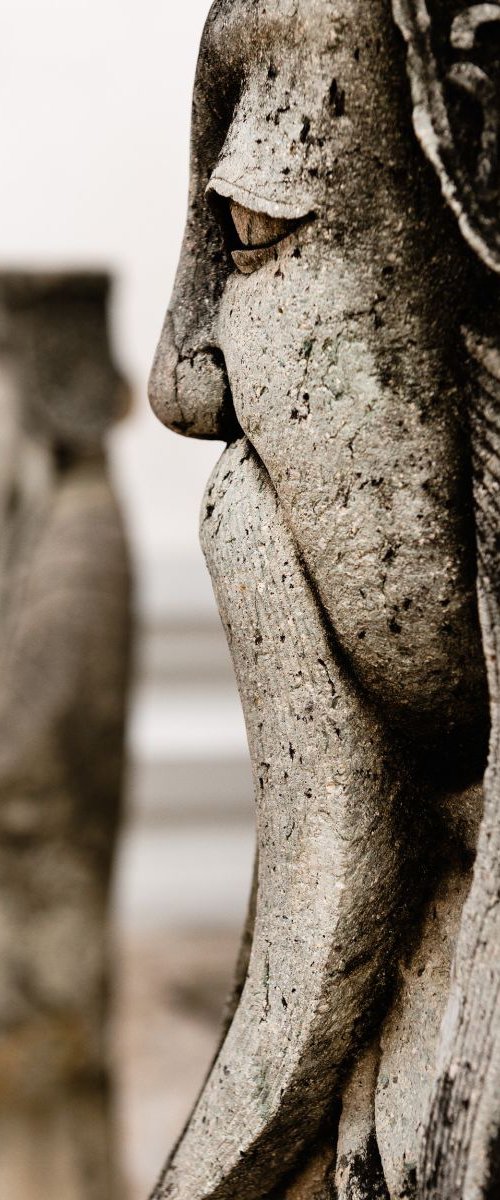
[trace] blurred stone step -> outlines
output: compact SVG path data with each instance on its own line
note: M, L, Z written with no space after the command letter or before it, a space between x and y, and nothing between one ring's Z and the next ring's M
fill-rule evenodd
M238 695L230 688L159 684L145 681L135 688L128 731L129 755L128 798L131 817L140 813L147 820L192 821L197 819L238 820L251 818L253 809L251 772L244 721Z
M130 753L135 761L165 761L194 758L216 760L248 757L246 731L238 694L227 688L159 684L147 681L137 686L132 700L128 736Z
M198 621L191 620L172 622L160 620L142 625L139 632L136 662L138 678L166 682L171 686L178 682L208 683L213 686L227 685L232 692L236 692L233 668L224 633L218 615L212 618Z
M115 874L114 895L115 921L119 930L145 931L159 929L208 929L216 927L231 930L241 927L244 919L252 875L255 840L254 827L250 822L232 827L207 824L186 828L131 822L122 835Z
M195 759L131 762L128 774L128 813L132 819L140 813L145 822L192 823L198 821L208 821L232 823L250 819L253 812L252 779L248 757L222 760L200 757Z

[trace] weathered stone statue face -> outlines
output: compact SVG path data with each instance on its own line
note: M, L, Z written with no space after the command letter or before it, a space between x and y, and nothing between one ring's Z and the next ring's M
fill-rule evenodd
M363 685L389 708L392 720L420 728L469 721L481 690L481 659L476 631L471 520L463 482L468 470L463 398L456 344L464 298L472 286L464 252L411 132L400 49L386 3L237 3L215 4L204 35L195 95L193 134L193 175L188 228L171 315L167 319L152 379L152 401L162 420L186 434L222 437L230 431L230 405L270 476L335 634Z
M500 1045L500 1011L490 1025L479 1012L484 995L491 1015L500 993L500 890L498 513L500 369L497 332L498 160L500 54L484 53L483 28L500 24L500 6L401 0L217 0L207 20L195 86L188 223L175 289L153 368L150 399L161 420L180 433L229 441L208 487L202 517L202 541L232 653L245 715L255 780L258 858L251 952L242 955L231 1023L190 1122L154 1195L159 1200L259 1200L279 1184L288 1197L335 1196L391 1200L488 1200L498 1186L498 1073L488 1029ZM493 721L478 865L471 887L470 866L481 809L488 718L484 663L476 607L477 582ZM318 1134L335 1098L343 1103L337 1145L331 1129L318 1152ZM457 945L453 987L449 989L451 957Z

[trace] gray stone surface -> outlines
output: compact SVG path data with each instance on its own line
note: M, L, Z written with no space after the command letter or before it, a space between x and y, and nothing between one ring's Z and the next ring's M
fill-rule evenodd
M497 318L499 5L427 4L422 0L355 0L215 0L205 28L194 91L190 206L177 280L153 367L150 400L160 419L177 432L230 442L209 484L202 512L202 541L235 667L247 727L257 807L258 879L253 940L242 997L190 1122L154 1193L155 1198L264 1197L275 1187L304 1197L331 1193L336 1109L343 1100L335 1183L341 1196L486 1200L498 1191L498 1064L500 965L497 934L500 819L497 782L498 406L500 397ZM488 691L493 727L476 870L471 869L482 810L489 721Z

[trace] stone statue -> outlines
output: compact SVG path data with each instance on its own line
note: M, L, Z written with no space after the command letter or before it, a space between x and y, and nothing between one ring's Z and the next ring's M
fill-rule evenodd
M106 1041L106 1001L108 969L107 904L110 869L119 818L123 760L123 725L129 637L127 557L121 521L108 478L103 437L122 409L127 391L111 359L105 318L109 279L97 274L31 275L14 273L0 276L2 422L11 430L11 463L2 460L2 532L0 593L0 1191L16 1200L33 1200L41 1195L60 1200L110 1200L113 1175Z
M498 548L500 359L498 354L500 5L412 0L315 0L216 0L204 30L194 95L189 216L176 284L152 372L150 401L161 420L179 433L229 442L208 486L202 513L202 542L234 661L248 732L257 807L257 878L225 1035L190 1121L154 1193L156 1200L256 1200L269 1194L347 1200L486 1200L500 1195L500 798L498 794Z

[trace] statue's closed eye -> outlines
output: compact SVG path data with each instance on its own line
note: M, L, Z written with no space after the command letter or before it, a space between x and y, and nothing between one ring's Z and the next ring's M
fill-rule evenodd
M275 218L244 207L230 198L219 206L219 218L223 227L231 257L235 265L242 274L249 274L258 269L267 262L277 257L277 249L284 240L291 236L303 222L299 219Z

